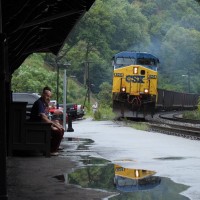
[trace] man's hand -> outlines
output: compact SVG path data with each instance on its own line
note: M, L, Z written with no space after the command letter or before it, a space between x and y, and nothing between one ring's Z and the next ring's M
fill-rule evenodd
M45 114L41 113L40 116L41 116L43 121L47 123L52 123L52 126L51 126L53 130L57 130L57 129L61 131L64 130L63 126L61 125L60 124L58 120L55 120L53 121L49 119L48 118Z
M58 123L53 122L52 125L52 129L54 130L58 129L62 131L63 130L64 130L62 125L61 125Z

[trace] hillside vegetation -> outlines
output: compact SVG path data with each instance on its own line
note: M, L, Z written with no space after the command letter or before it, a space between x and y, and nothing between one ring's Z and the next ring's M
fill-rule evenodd
M45 55L41 54L33 54L27 59L26 60L19 69L15 71L13 75L12 82L12 88L13 92L32 92L41 93L42 90L44 86L49 86L52 88L53 94L52 99L57 99L57 70L51 66L47 65L44 61L44 59ZM85 100L86 92L87 91L85 87L79 83L76 79L76 77L67 77L67 102L75 102L79 104L83 104ZM63 99L63 70L60 70L59 83L59 103L62 103Z

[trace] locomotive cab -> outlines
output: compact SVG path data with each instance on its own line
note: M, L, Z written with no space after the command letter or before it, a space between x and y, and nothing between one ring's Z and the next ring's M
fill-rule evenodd
M138 52L123 52L116 54L113 58L113 67L114 71L113 76L113 86L112 90L113 96L113 110L118 113L119 116L126 117L140 117L139 114L144 118L146 114L150 112L152 116L155 109L156 98L157 94L157 70L159 61L156 57L151 54Z
M158 66L159 62L159 59L152 55L147 53L141 53L125 52L121 52L123 53L116 54L113 58L112 64L114 69L114 70L119 68L124 67L131 65L141 65L147 68L157 71Z

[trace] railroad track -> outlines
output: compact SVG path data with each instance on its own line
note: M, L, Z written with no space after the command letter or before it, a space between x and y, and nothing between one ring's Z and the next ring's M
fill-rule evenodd
M186 138L194 140L200 140L200 128L190 127L178 125L166 124L160 124L154 123L156 124L150 123L149 126L151 131L155 131L170 135L172 135Z
M200 124L200 120L186 119L182 117L182 114L178 113L180 114L172 114L174 113L170 114L169 113L167 114L160 114L159 116L160 118L174 121L186 123L196 124Z
M166 134L173 135L190 139L195 140L200 140L200 127L196 125L198 121L193 122L193 120L187 120L182 118L176 114L171 113L170 115L169 113L167 114L158 115L155 120L150 120L148 123L150 130L163 133Z
M152 131L170 135L172 135L189 139L194 140L200 140L200 121L195 120L189 120L181 118L180 113L177 114L177 112L175 113L169 112L171 113L156 113L158 114L154 115L154 118L146 118L145 123L146 122L149 127L149 131ZM129 123L131 123L131 121L138 122L143 122L145 121L140 120L129 120ZM121 119L116 119L116 121L118 124L120 120L123 125L123 119L119 118Z

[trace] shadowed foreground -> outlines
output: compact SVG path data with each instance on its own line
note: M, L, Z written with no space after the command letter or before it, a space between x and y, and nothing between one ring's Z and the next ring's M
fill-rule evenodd
M73 168L77 166L77 164L75 161L71 161L67 158L59 157L44 158L46 157L36 156L38 157L9 157L7 161L8 165L7 170L8 168L7 176L8 174L8 200L48 200L52 199L59 200L73 200L82 200L80 199L88 200L101 199L109 196L112 194L106 192L98 191L87 189L78 188L72 185L66 185L62 182L53 177L61 175L67 172L72 172Z

